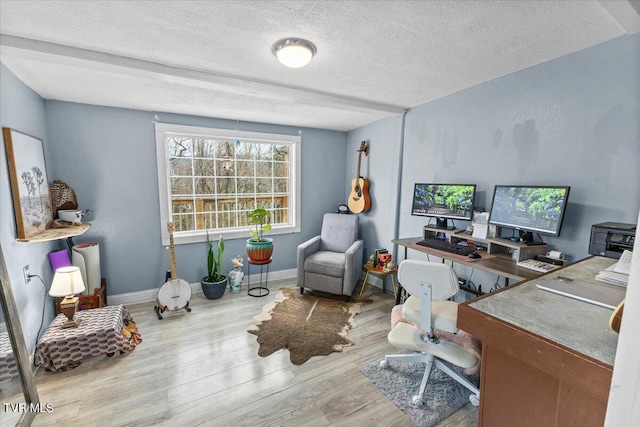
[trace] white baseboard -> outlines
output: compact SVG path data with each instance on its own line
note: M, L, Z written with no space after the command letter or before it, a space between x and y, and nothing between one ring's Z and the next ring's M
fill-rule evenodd
M107 298L109 305L117 305L121 304L126 305L154 301L157 299L158 289L148 289L146 290L112 295L108 295ZM295 280L297 276L297 269L290 269L288 270L284 270L269 272L269 282L292 280ZM252 284L259 281L259 273L244 277L243 287L247 287L250 278ZM190 283L191 288L193 293L202 292L199 281L198 283Z

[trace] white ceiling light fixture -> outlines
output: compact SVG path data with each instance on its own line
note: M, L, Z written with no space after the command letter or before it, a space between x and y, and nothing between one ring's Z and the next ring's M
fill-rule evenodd
M314 44L304 39L292 38L288 38L279 41L274 44L272 50L274 54L278 59L280 63L290 68L301 68L309 63L316 52L316 48Z

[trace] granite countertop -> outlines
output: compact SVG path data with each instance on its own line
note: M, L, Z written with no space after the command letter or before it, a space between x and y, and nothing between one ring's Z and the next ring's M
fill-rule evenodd
M612 310L539 289L535 284L541 279L534 279L469 304L473 308L555 342L608 365L613 365L618 339L618 334L609 329L608 323ZM595 280L595 275L601 270L614 264L617 260L603 257L592 257L546 275L545 278L566 277L587 281L610 287L616 286Z

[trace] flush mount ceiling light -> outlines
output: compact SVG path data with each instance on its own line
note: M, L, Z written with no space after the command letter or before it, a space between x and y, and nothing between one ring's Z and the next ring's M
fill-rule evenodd
M274 44L272 49L274 54L282 64L290 68L299 68L308 64L316 52L316 48L314 44L304 39L288 38L279 41Z

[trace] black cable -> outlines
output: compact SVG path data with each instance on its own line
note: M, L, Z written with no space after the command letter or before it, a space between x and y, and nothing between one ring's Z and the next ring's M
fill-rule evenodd
M475 290L479 290L476 287L475 283L469 279L467 282L467 285L470 289Z
M37 343L38 343L43 326L44 322L44 318L46 303L46 294L47 288L45 283L42 278L38 275L33 274L28 276L29 277L37 277L41 282L42 283L45 290L45 295L43 298L43 303L41 319L41 323L36 337L34 349L37 347ZM34 366L35 364L35 357L34 359Z
M501 287L499 283L500 276L499 274L496 278L496 280L493 285L491 289L490 288L490 292L496 291L500 289L501 289Z

